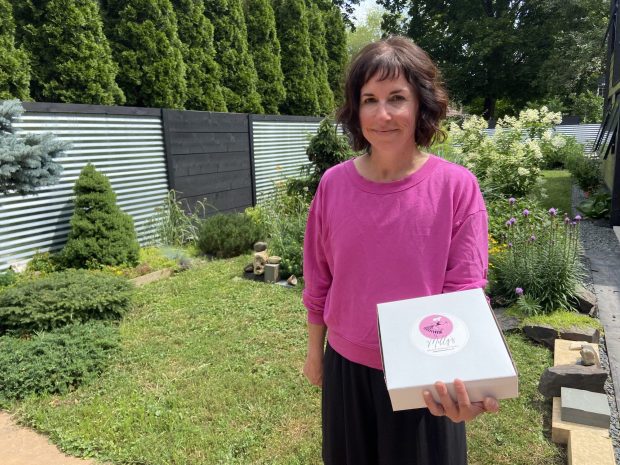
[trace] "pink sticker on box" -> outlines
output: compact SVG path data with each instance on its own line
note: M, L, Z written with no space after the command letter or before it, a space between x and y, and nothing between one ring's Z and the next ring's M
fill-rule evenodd
M411 329L411 340L414 346L427 355L438 356L445 356L453 354L460 351L466 346L469 339L469 331L465 323L459 318L451 314L432 314L420 317Z
M445 338L451 334L453 329L453 323L448 317L440 315L429 315L420 322L419 328L421 333L426 337L433 339Z

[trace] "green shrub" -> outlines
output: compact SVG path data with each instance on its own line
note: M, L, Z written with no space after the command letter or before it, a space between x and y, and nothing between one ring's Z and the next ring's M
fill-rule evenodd
M578 186L585 192L589 193L595 191L601 184L601 160L597 157L588 157L583 154L572 156L567 163L567 167Z
M544 162L543 169L565 169L572 159L582 156L584 149L583 144L579 143L574 137L557 134L550 130L547 130L539 141Z
M205 219L199 230L199 235L198 246L203 253L215 256L219 258L227 258L237 256L248 251L257 240L261 239L259 229L251 218L243 213L225 214L219 213Z
M506 226L506 220L512 217L515 212L521 212L526 209L528 209L530 216L534 219L541 221L548 216L547 210L543 208L541 204L537 201L522 198L514 199L514 202L501 198L486 199L486 204L489 220L489 235L501 243L506 243L509 231Z
M62 261L67 268L96 268L106 265L116 266L126 264L133 266L137 265L139 254L139 247L131 216L121 211L116 204L116 197L106 176L96 171L94 165L88 164L82 171L74 186L75 198L75 208L71 221L71 230L66 244L62 252Z
M74 324L49 332L38 333L29 338L19 338L7 335L0 337L0 406L14 400L22 399L33 394L63 394L92 379L104 370L113 353L118 349L120 340L119 332L116 326L99 322L91 322L86 324Z
M576 208L576 209L589 218L595 219L608 217L611 210L611 196L609 193L602 191L591 195L590 197L580 203Z
M208 206L206 199L196 202L192 213L188 215L185 210L181 201L177 199L177 192L171 189L164 200L163 204L155 209L155 214L152 220L155 230L155 243L176 247L181 247L188 243L197 242L199 235L199 227L201 223L201 218L206 216Z
M16 273L9 269L5 272L0 273L0 288L3 287L9 286L17 281L17 277Z
M557 215L557 211L552 207L545 218L538 218L526 210L520 213L513 210L510 219L506 218L507 239L508 245L507 250L495 256L492 262L494 281L492 285L492 295L504 303L518 302L518 306L526 313L547 313L559 309L572 309L575 301L576 288L583 276L583 270L579 257L581 252L578 218L572 221L566 216L562 219Z
M58 271L63 267L60 261L60 257L49 252L36 252L30 260L27 265L26 271L30 273L32 272L49 273Z
M9 330L24 332L47 330L78 322L83 322L93 319L115 319L120 317L129 309L132 286L124 279L99 273L88 272L83 270L70 270L51 274L39 279L19 281L16 285L5 290L0 296L0 334Z

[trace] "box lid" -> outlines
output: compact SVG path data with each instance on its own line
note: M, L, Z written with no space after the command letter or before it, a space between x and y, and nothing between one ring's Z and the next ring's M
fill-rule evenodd
M469 290L378 304L379 331L386 384L389 390L414 386L431 385L436 381L451 382L456 378L466 381L516 377L516 371L500 330L482 289Z

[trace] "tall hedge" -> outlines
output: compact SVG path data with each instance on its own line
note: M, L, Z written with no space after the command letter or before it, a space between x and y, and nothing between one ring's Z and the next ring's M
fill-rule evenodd
M172 0L177 17L178 29L178 35L183 45L182 50L183 57L186 67L187 95L186 108L190 110L196 110L226 112L227 109L221 86L221 70L215 59L215 50L213 40L214 31L213 26L204 13L204 0Z
M326 47L328 59L327 63L329 84L334 96L335 104L340 105L344 100L343 82L345 69L348 61L347 46L347 40L345 26L342 16L339 9L331 3L323 2L318 4L322 8L326 34Z
M329 84L328 77L328 58L326 48L326 32L321 11L316 4L312 4L308 7L309 29L312 33L309 36L314 65L313 71L317 86L317 97L319 108L319 114L324 116L333 112L334 108L334 96Z
M7 0L0 0L0 100L6 100L14 98L25 100L29 99L30 66L27 54L22 48L16 47L15 40L15 25L11 3Z
M281 54L280 43L277 36L275 14L269 0L246 0L244 5L246 22L248 33L248 43L258 75L257 91L260 95L265 113L270 114L278 114L279 105L283 102L285 97L284 78L281 66Z
M110 47L103 30L103 25L98 0L47 0L36 2L27 2L17 0L16 14L20 36L31 57L32 67L31 96L38 101L111 105L124 103L125 99L123 93L115 81L119 69L113 60Z
M125 94L128 105L148 107L183 108L187 98L186 69L181 52L182 46L177 30L177 21L170 0L102 0L105 12L106 33L112 46L113 55L120 68L117 81Z
M214 38L216 53L216 61L221 65L224 97L229 111L236 112L263 113L260 96L257 91L258 77L253 60L248 48L248 42L247 31L243 9L242 0L205 0L205 14L210 20L214 27Z
M317 86L313 70L314 64L310 48L310 40L307 10L303 0L277 0L276 13L277 29L282 51L282 68L285 78L286 98L280 107L281 113L292 115L317 115L320 111L317 95Z
M92 164L88 164L81 172L74 186L75 199L74 212L70 222L71 226L67 243L62 251L61 257L65 266L75 268L95 268L101 265L109 265L116 266L124 264L136 265L139 258L139 246L137 241L132 218L126 213L122 212L116 203L116 197L106 176L98 172Z

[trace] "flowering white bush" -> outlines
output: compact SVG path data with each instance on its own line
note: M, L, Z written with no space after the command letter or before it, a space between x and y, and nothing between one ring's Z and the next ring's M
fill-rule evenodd
M522 111L518 118L509 116L499 120L493 137L484 133L488 123L480 116L473 116L465 120L461 126L454 123L450 124L450 136L456 145L456 151L461 154L465 165L477 176L484 190L503 196L523 196L530 192L538 182L540 171L545 159L543 150L550 151L563 147L566 143L563 137L554 133L552 127L561 121L560 113L550 112L545 106L540 109L530 109Z

